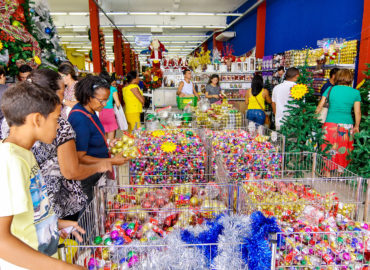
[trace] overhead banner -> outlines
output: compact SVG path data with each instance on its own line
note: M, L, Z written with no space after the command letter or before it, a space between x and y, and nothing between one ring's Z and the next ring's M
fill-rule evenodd
M152 38L152 36L150 35L139 35L135 36L135 43L137 46L144 47L148 47L150 45Z

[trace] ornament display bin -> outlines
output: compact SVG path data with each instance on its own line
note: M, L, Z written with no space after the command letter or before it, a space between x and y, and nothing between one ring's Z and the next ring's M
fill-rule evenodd
M98 245L94 242L95 236L104 235L117 218L127 222L151 222L157 219L161 225L169 216L177 215L179 227L189 228L195 224L196 220L200 219L212 221L220 214L232 214L234 210L230 203L230 191L233 185L220 183L194 184L170 185L116 186L100 188L97 195L79 219L79 225L85 228L86 233L83 237L83 242L73 246L60 246L61 258L65 261L87 267L91 257L99 262L100 254L111 262L104 265L105 269L127 269L119 267L122 256L133 251L139 260L143 260L153 252L158 252L159 256L169 248L165 243L161 244L139 241L130 244L112 245ZM156 194L160 191L170 194L165 206L161 208L154 207L146 208L141 208L145 194ZM201 248L202 252L215 252L219 244L211 242L204 244L177 244L177 248L184 249L197 249ZM190 192L190 197L198 196L198 202L186 201L179 197L180 193L184 193ZM241 251L243 243L223 243L230 246L234 249ZM132 269L151 269L149 264L141 267L137 266ZM162 229L154 226L156 232L166 234ZM211 269L211 261L208 261L209 268L190 268L193 269ZM186 262L178 262L184 264L182 269L186 269ZM113 263L118 264L118 268L114 268ZM88 269L101 269L97 266Z
M240 188L238 213L249 215L256 211L261 211L266 215L275 216L282 231L275 234L270 235L270 247L272 255L271 269L368 269L370 265L370 237L369 224L361 222L362 218L361 208L366 198L360 188L362 179L358 178L357 186L348 185L348 181L339 177L327 178L283 179L253 180L245 181L239 184Z
M226 182L231 183L235 183L240 187L251 181L259 181L266 182L270 181L272 185L281 181L302 182L305 186L305 180L311 186L315 183L320 188L319 192L328 192L332 191L338 193L338 198L353 203L355 208L353 211L355 220L368 220L369 216L369 212L370 192L363 187L366 180L346 169L320 154L308 152L300 153L272 153L240 154L236 155L230 154L218 155L216 158L217 167L223 167L223 174L227 176ZM239 198L240 194L235 197Z

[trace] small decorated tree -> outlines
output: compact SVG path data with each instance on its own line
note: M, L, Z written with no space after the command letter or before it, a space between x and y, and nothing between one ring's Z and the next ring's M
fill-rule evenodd
M60 42L55 25L50 14L50 11L46 0L41 0L34 2L29 0L25 0L23 4L24 10L24 14L26 22L25 25L29 31L38 42L42 52L41 54L42 64L50 67L57 66L61 60L62 61L66 59L65 53L63 49L60 45Z
M301 68L299 77L296 85L291 90L291 94L292 100L288 101L287 114L283 119L283 124L281 128L281 132L286 138L286 143L285 152L316 152L324 155L330 146L329 144L323 151L320 146L325 143L324 134L322 127L322 123L319 121L315 112L317 106L317 102L314 93L314 89L312 85L313 80L312 79L311 74L307 69L308 65L306 60L305 66Z
M349 165L348 169L353 172L365 178L370 178L370 165L369 161L370 157L370 118L369 114L370 104L370 64L367 64L368 68L366 74L366 78L362 85L359 89L361 96L361 105L362 117L360 125L360 132L354 135L354 149L350 156L351 162Z

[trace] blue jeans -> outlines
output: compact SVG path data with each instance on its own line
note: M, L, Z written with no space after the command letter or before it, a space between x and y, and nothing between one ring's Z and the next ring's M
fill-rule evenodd
M251 121L255 122L260 125L264 125L266 116L264 111L259 109L251 109L247 111L247 113L246 118Z

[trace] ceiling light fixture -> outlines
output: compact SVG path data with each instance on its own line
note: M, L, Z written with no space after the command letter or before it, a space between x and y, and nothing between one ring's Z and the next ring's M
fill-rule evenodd
M186 12L159 12L159 15L172 16L185 16L186 14Z
M128 12L106 12L107 15L114 15L112 16L119 15L128 15Z
M155 12L129 12L129 15L156 15L159 13Z
M67 15L67 12L50 12L50 15L54 16L52 15L57 16L63 16Z
M90 13L86 12L68 12L68 15L75 16L86 16Z
M196 25L183 25L182 28L203 28L206 26Z
M199 12L198 12L188 12L187 15L192 16L213 16L217 14L213 13Z

